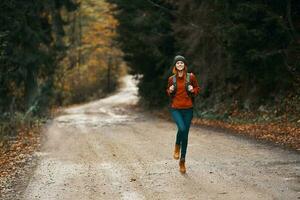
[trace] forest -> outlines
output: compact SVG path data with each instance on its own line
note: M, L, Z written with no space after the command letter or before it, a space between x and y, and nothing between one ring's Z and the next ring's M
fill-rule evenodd
M240 118L248 117L254 120L286 120L299 123L300 105L300 34L300 3L296 0L283 0L267 1L263 0L247 1L215 0L216 1L201 0L174 1L170 0L146 0L142 1L128 0L108 0L116 5L116 17L119 21L118 32L118 40L124 53L124 58L130 68L130 73L143 75L139 84L139 93L143 104L150 107L160 107L168 105L168 98L165 94L167 78L171 75L172 61L175 55L184 55L188 62L188 70L196 75L201 86L201 94L196 103L196 116L200 117L225 120L233 117Z

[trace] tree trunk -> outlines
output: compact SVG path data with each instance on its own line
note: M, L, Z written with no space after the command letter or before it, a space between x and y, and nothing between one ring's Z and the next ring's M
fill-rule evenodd
M37 83L35 75L35 70L31 67L27 67L26 79L25 84L25 99L26 105L25 109L27 110L33 105L35 97L36 97L37 89Z

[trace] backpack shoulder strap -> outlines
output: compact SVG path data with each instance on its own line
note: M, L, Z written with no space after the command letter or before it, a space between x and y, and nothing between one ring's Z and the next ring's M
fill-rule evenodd
M190 79L191 73L187 73L186 80L187 83L190 83Z
M176 75L173 75L172 78L174 87L176 88L177 84L176 79Z
M188 90L188 86L191 85L190 80L191 82L190 78L191 80L190 76L191 78L191 73L187 73L186 76L186 80L185 85L186 91L188 95L188 96L192 97L191 91L190 93ZM192 99L193 101L193 98Z
M177 89L177 83L176 78L176 74L172 76L172 80L174 87L174 91L171 96L172 97L174 97L176 93Z
M187 93L188 91L188 87L190 84L190 73L187 73L186 76L185 85Z

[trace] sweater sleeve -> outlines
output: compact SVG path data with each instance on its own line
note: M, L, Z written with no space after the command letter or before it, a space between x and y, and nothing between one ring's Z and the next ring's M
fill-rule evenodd
M199 94L200 92L200 88L196 78L194 74L192 72L191 74L191 85L193 86L193 90L192 94L195 96Z

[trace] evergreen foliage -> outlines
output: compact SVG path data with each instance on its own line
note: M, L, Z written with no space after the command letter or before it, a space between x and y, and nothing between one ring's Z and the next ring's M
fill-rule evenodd
M274 1L240 1L218 0L214 1L204 0L188 0L184 1L166 0L146 0L142 1L126 0L110 0L117 4L119 11L117 17L120 22L119 31L119 39L122 48L125 53L125 59L129 64L134 74L138 73L144 75L139 86L140 95L151 105L162 105L168 101L163 98L166 79L171 73L170 69L173 57L177 54L184 54L189 62L188 69L197 75L202 89L201 99L196 105L197 109L209 109L218 110L218 105L224 104L228 105L237 101L241 109L255 109L261 105L266 104L274 105L282 101L288 94L296 96L300 81L299 61L300 55L299 43L300 39L299 33L300 29L300 5L296 0Z
M1 48L0 61L1 68L0 69L0 113L17 110L25 112L38 113L48 107L53 87L53 79L58 62L63 56L66 49L62 41L64 34L63 28L64 22L61 17L60 10L65 9L69 11L76 9L76 4L70 0L56 1L28 1L4 0L0 2L0 44Z

